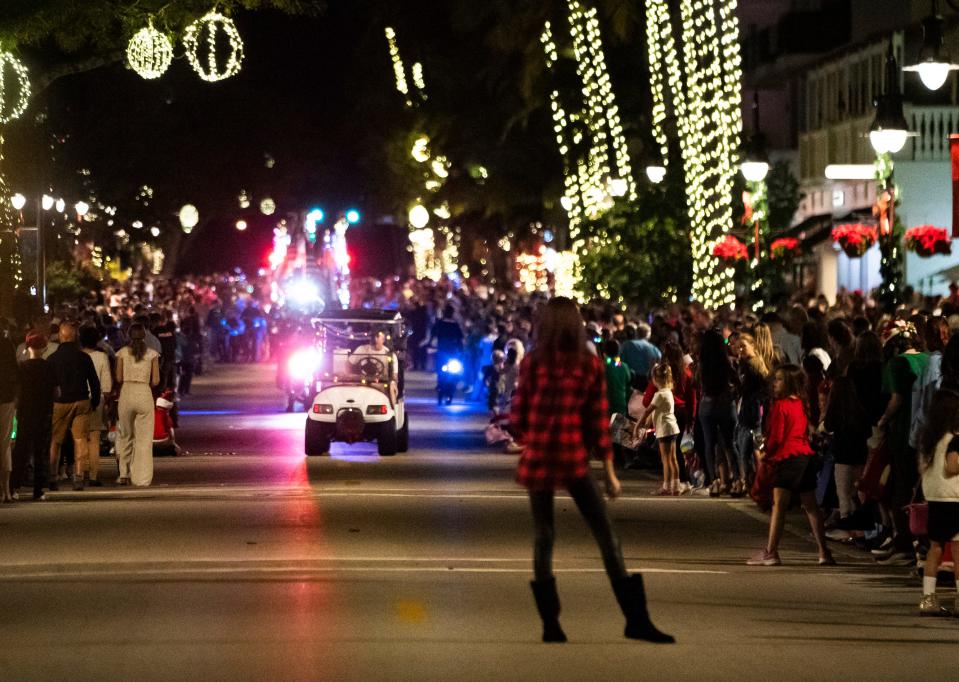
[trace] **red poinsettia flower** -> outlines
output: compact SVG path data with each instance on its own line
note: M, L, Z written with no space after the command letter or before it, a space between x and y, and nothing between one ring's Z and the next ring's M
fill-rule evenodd
M799 246L800 242L795 238L780 238L773 241L770 246L770 250L771 258L776 259L782 259L794 256L798 254L800 250Z
M839 244L846 254L851 258L861 257L876 243L878 236L876 227L864 224L843 224L835 227L832 231L832 239Z
M732 235L727 235L715 243L712 252L713 256L729 263L748 259L748 251L746 245L741 241Z
M950 255L952 243L948 230L930 225L923 225L906 230L904 239L906 248L914 252L921 257L929 257L936 254Z

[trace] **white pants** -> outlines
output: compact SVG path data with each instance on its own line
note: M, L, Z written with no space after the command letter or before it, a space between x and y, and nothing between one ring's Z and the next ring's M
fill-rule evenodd
M854 500L855 490L856 492L855 484L859 477L859 467L850 465L836 464L834 470L836 489L840 511L840 516L844 518L852 514L855 509Z
M16 413L16 402L10 402L8 403L0 403L0 472L10 472L12 469L11 440L14 418Z
M153 465L152 450L154 423L154 406L152 393L148 384L124 383L121 389L118 408L118 429L116 446L120 478L130 478L134 486L150 486L153 476Z

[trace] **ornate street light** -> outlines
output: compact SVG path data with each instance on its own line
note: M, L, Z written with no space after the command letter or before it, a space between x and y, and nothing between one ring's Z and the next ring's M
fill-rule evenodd
M886 58L886 83L887 91L878 97L876 103L876 115L869 134L870 142L877 154L895 154L902 150L908 139L913 134L909 132L907 122L904 115L902 95L899 89L898 80L898 67L891 45Z
M753 106L753 131L749 145L745 151L745 157L740 166L740 170L747 181L755 183L764 181L769 171L769 165L765 139L760 130L760 119L758 90L754 94Z
M648 178L653 184L660 184L665 178L667 170L664 166L658 165L651 165L646 167L645 171Z
M931 15L922 21L923 35L923 42L919 52L917 63L903 68L905 72L916 72L924 85L931 90L938 90L946 81L951 71L959 69L959 65L953 63L943 45L943 19L938 10L938 0L932 0Z

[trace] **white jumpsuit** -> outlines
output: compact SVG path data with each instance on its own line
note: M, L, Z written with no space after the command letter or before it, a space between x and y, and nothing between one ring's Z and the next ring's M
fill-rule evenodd
M150 383L152 364L158 353L150 348L138 363L129 347L123 347L116 356L123 362L123 378L118 407L118 430L116 447L120 476L130 479L134 486L150 486L153 476L153 463L152 454L154 423L154 403Z

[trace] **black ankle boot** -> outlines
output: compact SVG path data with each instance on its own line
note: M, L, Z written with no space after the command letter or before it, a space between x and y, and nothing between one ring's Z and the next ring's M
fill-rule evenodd
M531 581L530 585L532 589L538 611L543 623L543 642L566 642L567 638L559 623L560 604L554 577L546 580Z
M616 580L613 584L615 596L626 618L626 623L624 634L625 638L644 640L655 643L674 643L675 639L671 636L660 631L651 622L647 609L643 578L639 573Z

